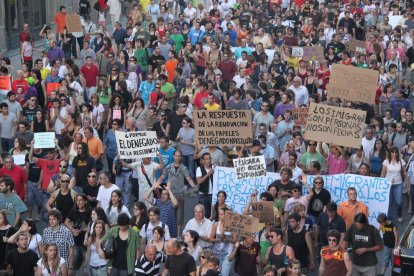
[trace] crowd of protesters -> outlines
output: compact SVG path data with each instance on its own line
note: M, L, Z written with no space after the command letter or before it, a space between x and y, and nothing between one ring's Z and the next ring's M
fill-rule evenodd
M39 34L44 44L40 52L35 47L29 24L24 24L20 37L21 64L11 64L9 57L1 58L0 75L11 79L11 89L0 90L0 130L1 134L0 183L0 271L17 275L163 275L212 275L269 276L318 274L323 275L384 275L389 268L393 251L399 243L397 227L403 220L403 209L414 215L414 120L413 116L414 28L414 11L411 1L357 0L252 0L193 1L151 0L80 0L78 12L84 31L69 33L66 24L67 7L61 6L50 26L45 25ZM279 172L281 178L270 184L265 192L251 194L243 215L251 215L251 203L258 201L274 202L275 223L260 224L256 238L238 236L224 229L226 211L231 211L225 191L218 191L217 202L212 202L215 168L221 166L232 167L233 158L265 156L267 172ZM367 112L361 147L356 149L304 139L303 130L295 124L292 108L308 106L312 102L363 110ZM192 117L195 110L250 110L253 118L252 146L204 146L196 143ZM370 207L359 201L357 188L350 187L342 202L334 202L324 184L323 175L350 173L390 179L390 208L377 216L379 229L369 223ZM332 65L336 63L378 71L378 87L374 105L330 97L328 87ZM118 154L115 131L155 131L161 144L156 158L122 159ZM326 59L306 61L292 52L293 47L322 47ZM55 132L55 148L35 148L34 133ZM183 188L198 187L199 195L189 198L177 198L175 193ZM348 47L352 38L364 42L365 47L356 51ZM37 231L37 223L40 219L49 225L42 231ZM315 175L311 188L308 184L307 175ZM116 252L110 255L111 243ZM376 257L382 251L382 260Z

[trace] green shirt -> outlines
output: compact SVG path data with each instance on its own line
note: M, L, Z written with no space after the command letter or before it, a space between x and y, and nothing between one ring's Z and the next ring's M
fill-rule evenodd
M139 63L143 71L147 71L148 69L149 58L151 57L151 53L149 49L145 48L137 48L134 53L135 58L136 57L138 65Z
M171 34L169 38L175 42L176 49L174 50L178 53L181 49L182 48L182 44L184 41L184 39L182 35L180 34Z
M167 82L163 85L161 85L161 91L165 93L167 98L168 98L169 108L172 108L173 106L173 99L170 97L173 97L176 92L175 88L171 83Z
M130 227L128 231L127 248L127 262L128 274L133 274L134 270L135 261L137 257L136 253L139 248L141 244L141 240L137 232L131 228ZM115 226L115 227L110 228L102 238L100 243L103 243L109 239L110 237L115 238L118 236L119 232L119 226Z

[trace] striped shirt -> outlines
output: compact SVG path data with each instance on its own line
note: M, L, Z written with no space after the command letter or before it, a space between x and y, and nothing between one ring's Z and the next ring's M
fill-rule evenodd
M162 253L157 251L156 256L154 262L151 262L146 259L145 254L140 257L140 258L136 260L135 267L135 275L137 276L141 276L146 275L155 276L159 275L160 269L160 264L165 262L166 258L166 256Z

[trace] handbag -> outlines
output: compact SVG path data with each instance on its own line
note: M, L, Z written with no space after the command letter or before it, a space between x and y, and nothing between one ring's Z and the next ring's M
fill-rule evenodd
M120 174L121 176L122 170L122 165L118 163L115 163L114 166L115 171L115 175L119 176Z
M115 258L117 254L116 251L116 242L114 237L110 237L105 243L101 245L103 251L106 259L111 259Z
M100 9L99 2L97 1L93 6L93 8L97 11L101 10Z

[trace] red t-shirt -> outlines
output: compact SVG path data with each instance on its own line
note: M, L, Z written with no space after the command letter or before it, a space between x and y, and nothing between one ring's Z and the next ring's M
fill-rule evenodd
M23 106L25 102L25 96L29 87L29 85L25 79L21 80L17 80L17 79L13 81L12 86L12 91L16 93L16 100Z
M82 66L81 71L86 80L86 85L88 88L93 87L95 87L97 84L97 78L99 75L99 70L93 63L89 69L86 65Z
M149 97L150 103L153 106L157 106L158 100L160 99L160 95L156 92L151 92ZM163 92L158 92L161 93L163 98L167 97L165 96L167 95Z
M5 167L1 168L0 171L0 177L4 176L8 176L11 177L14 183L14 190L17 195L23 200L25 198L26 192L24 186L25 183L27 183L27 176L24 170L20 166L14 165L13 166L11 170L9 170Z
M47 188L53 175L57 174L59 171L59 165L61 160L59 159L58 159L51 161L47 159L45 159L39 158L37 164L42 170L43 174L42 175L42 190L47 190Z
M202 109L207 102L208 97L209 93L206 91L201 92L197 93L194 99L194 104L195 106L198 110Z

